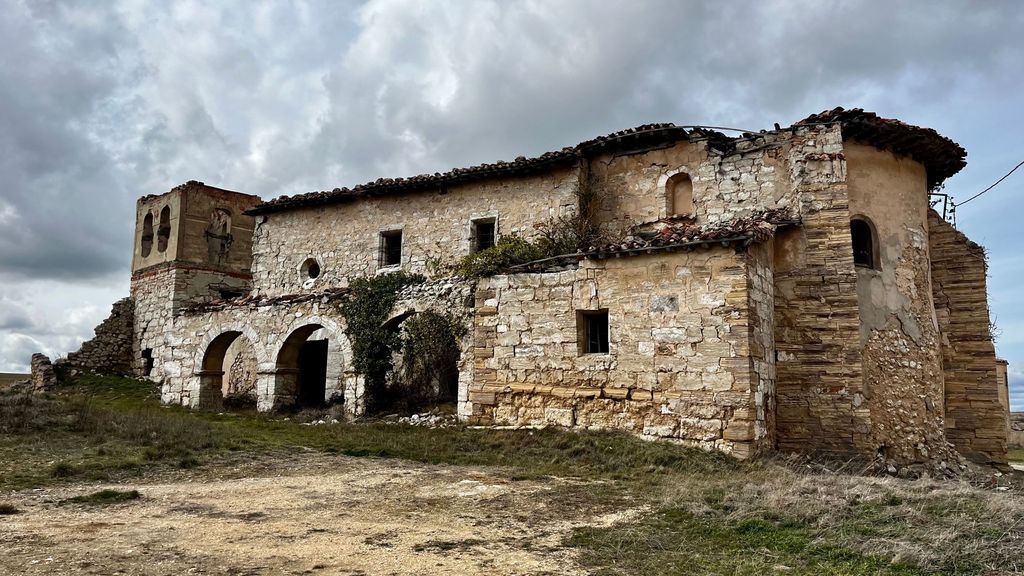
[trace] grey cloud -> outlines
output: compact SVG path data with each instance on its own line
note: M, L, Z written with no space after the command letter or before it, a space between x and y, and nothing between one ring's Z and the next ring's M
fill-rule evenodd
M275 3L127 0L116 2L0 2L0 228L0 272L17 282L54 277L70 290L102 278L127 278L135 196L161 192L189 178L269 197L539 153L629 126L654 121L719 124L758 129L837 105L861 106L941 130L969 147L972 165L950 186L975 190L991 182L992 173L1019 160L1012 136L997 135L1006 126L1024 122L1017 100L1024 44L1013 40L1024 23L1024 5L1013 2L898 2L883 7L865 0L836 3L769 1L754 3L648 2L511 2L492 0L446 4L383 0L362 3L309 0ZM1015 237L1011 218L985 218L1000 208L987 196L962 214L965 231L992 247L995 262ZM1024 326L1024 311L1015 299L999 299L997 315L1006 326ZM1021 275L996 271L991 285L1002 294L1020 284ZM1024 364L1024 343L1008 336L999 353ZM110 302L87 302L98 310ZM40 334L38 326L17 334ZM63 345L50 335L47 346Z

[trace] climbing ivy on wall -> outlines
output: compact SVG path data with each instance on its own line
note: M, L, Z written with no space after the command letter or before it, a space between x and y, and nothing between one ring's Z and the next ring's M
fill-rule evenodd
M467 329L461 321L450 313L435 311L425 311L406 320L402 326L402 361L390 379L388 388L389 396L394 401L394 407L401 411L414 412L435 404L439 401L456 401L458 380L460 351L458 342L466 335Z
M350 296L341 306L341 313L345 317L347 326L346 330L352 346L354 370L364 376L366 395L366 407L369 412L375 412L387 407L386 394L387 378L393 367L392 354L400 350L401 338L398 331L384 326L401 290L408 286L424 282L423 275L397 272L369 277L357 278L350 283Z

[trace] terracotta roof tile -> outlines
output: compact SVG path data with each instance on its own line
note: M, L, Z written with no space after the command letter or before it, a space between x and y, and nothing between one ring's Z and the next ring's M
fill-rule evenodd
M738 138L731 138L710 128L676 126L670 122L643 125L602 136L531 158L520 156L511 162L501 161L405 178L382 178L352 187L280 197L260 204L245 212L250 215L272 213L296 208L344 202L360 198L434 190L469 182L501 177L537 174L558 166L568 166L584 158L608 152L637 151L692 139L708 140L711 147L729 154L738 140L761 135L756 133L745 134ZM964 149L951 140L942 136L932 129L913 126L898 120L882 118L873 113L857 109L838 108L810 116L788 128L825 123L840 123L845 137L911 157L925 165L930 189L966 166Z
M436 190L444 187L502 176L516 176L540 173L553 167L571 165L581 158L608 152L644 148L688 139L692 135L703 138L730 140L724 135L710 130L698 129L688 129L669 123L644 125L616 132L531 158L520 156L511 162L501 161L463 168L455 168L444 173L424 174L407 178L382 178L350 188L338 188L328 191L313 192L292 196L282 196L256 206L245 213L252 215L271 213L298 207L314 206L347 201L358 198L387 195L426 190Z
M966 166L966 150L957 143L943 136L933 129L909 125L899 120L880 117L875 113L856 108L848 110L839 107L813 115L798 122L793 126L836 122L841 123L843 138L857 141L912 158L925 166L928 180L928 188L933 189Z

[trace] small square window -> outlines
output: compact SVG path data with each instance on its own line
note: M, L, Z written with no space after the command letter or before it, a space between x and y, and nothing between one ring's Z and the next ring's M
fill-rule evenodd
M398 266L401 264L402 250L402 230L381 231L380 238L380 244L379 267L385 267Z
M489 219L473 220L472 235L473 252L478 252L493 247L496 240L496 221L493 217Z
M577 311L577 324L580 348L580 354L608 354L610 350L609 345L609 322L608 311L606 309L591 311Z

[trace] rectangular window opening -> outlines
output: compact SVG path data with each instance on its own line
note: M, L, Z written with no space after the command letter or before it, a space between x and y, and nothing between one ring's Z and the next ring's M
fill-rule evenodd
M607 309L589 311L577 310L577 324L580 347L580 354L606 354L610 353L609 342L609 318Z
M478 252L493 247L496 241L496 219L493 218L473 220L472 235L473 252Z
M385 267L400 266L402 254L402 230L381 231L380 238L380 250L379 267Z

